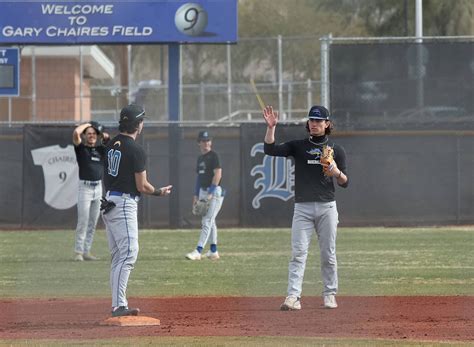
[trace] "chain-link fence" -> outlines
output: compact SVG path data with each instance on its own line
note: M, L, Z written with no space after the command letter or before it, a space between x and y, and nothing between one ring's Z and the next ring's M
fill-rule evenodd
M184 122L242 122L260 118L260 107L249 80L254 79L259 93L264 101L280 109L283 119L302 119L310 105L319 101L320 90L319 75L319 37L272 37L241 39L237 45L181 45L181 88L180 92L181 108L180 120ZM75 122L92 118L106 123L115 121L122 106L129 101L144 104L151 121L166 122L168 118L168 85L167 81L168 49L166 45L135 45L118 48L101 47L115 64L115 75L108 78L93 78L88 62L90 57L84 55L68 56L67 59L77 62L71 68L84 77L67 88L37 88L43 79L65 79L69 77L43 69L49 56L35 56L34 49L27 49L30 53L24 56L22 48L22 89L20 98L0 98L0 123ZM49 115L35 111L39 104L51 105ZM70 104L69 109L59 105ZM311 55L305 56L305 51L310 51ZM116 53L128 50L128 54Z
M430 38L421 42L390 39L373 41L337 40L331 45L330 62L330 78L331 110L340 127L350 130L364 129L389 130L413 129L418 130L440 130L473 129L474 121L474 45L472 41L456 39L440 39Z
M423 38L422 44L419 38L379 38L286 37L242 38L237 45L181 45L180 122L220 124L260 121L260 107L249 80L254 79L259 94L266 104L271 104L280 111L282 120L297 122L305 117L310 106L317 103L329 106L339 127L350 130L359 129L400 129L409 126L440 125L456 128L470 126L473 116L474 37ZM118 47L101 46L115 66L114 74L105 79L103 73L98 76L90 62L89 50L81 49L77 56L69 55L69 71L58 60L55 70L45 68L46 61L54 58L42 56L35 57L33 48L27 56L22 53L22 90L19 98L0 98L0 122L9 124L34 122L79 122L91 118L106 123L115 123L122 105L132 101L144 105L151 122L168 122L168 85L167 80L168 50L166 45L135 45ZM70 69L76 72L75 83L54 88L66 79ZM52 80L49 88L37 88L43 80Z

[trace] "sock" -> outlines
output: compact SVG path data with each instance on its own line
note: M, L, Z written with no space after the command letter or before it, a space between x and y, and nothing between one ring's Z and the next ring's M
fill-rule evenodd
M202 252L203 247L199 246L196 248L199 253L203 253Z
M215 244L211 244L210 247L211 252L215 253L217 250L217 245Z

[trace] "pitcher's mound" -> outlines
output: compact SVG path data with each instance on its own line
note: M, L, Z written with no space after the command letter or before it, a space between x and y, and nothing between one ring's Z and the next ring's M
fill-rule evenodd
M120 317L112 317L105 320L100 323L100 325L111 326L160 326L160 320L155 318L144 316L122 316Z

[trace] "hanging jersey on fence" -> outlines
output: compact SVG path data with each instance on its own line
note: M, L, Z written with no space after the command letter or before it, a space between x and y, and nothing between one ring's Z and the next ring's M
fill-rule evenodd
M54 145L31 150L34 164L42 167L44 179L44 201L50 206L56 209L63 210L70 208L77 204L78 176L78 167L74 148L71 144L64 148L58 145Z

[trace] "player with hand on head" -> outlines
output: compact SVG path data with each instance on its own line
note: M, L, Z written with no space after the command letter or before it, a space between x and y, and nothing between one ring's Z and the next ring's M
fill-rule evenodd
M75 235L75 261L92 260L98 260L98 258L90 253L99 215L100 201L102 194L102 180L104 168L103 160L105 157L105 144L109 138L109 134L103 131L104 127L97 122L92 121L80 125L75 128L73 132L73 143L79 169L79 180L77 209L78 217Z
M130 273L137 259L139 249L138 238L138 224L137 215L138 202L142 194L158 196L166 196L171 193L172 185L156 188L148 181L146 169L146 154L144 150L136 141L137 136L142 132L144 123L145 113L144 109L139 105L131 104L121 109L119 125L119 134L112 139L107 146L106 151L107 159L104 182L106 191L106 197L101 203L102 217L106 227L109 248L111 255L111 263L110 280L112 295L112 317L138 315L140 309L134 308L129 308L126 293Z
M291 234L291 244L292 252L289 264L289 272L287 296L279 309L284 310L298 310L302 308L300 301L304 274L309 247L312 237L316 234L318 238L321 262L321 273L323 284L323 304L325 308L337 308L335 296L338 289L338 281L336 251L336 239L338 220L338 213L335 198L335 182L341 187L347 188L348 184L346 161L346 154L343 148L329 138L333 125L329 118L329 112L325 107L316 105L310 108L306 128L309 133L309 137L304 139L290 141L280 144L275 144L275 131L278 120L278 113L270 106L264 107L263 114L267 127L264 143L264 151L266 155L288 157L293 157L295 164L295 200Z
M210 238L210 250L206 253L207 259L216 260L220 258L217 248L217 233L216 218L222 206L224 198L224 190L220 185L222 177L222 169L220 163L218 154L212 150L212 140L207 131L200 131L197 139L201 154L197 160L197 165L196 169L197 173L194 196L193 197L193 210L196 210L196 204L200 201L204 201L207 208L204 210L201 221L201 232L196 249L186 255L186 258L190 260L200 260L202 251Z

